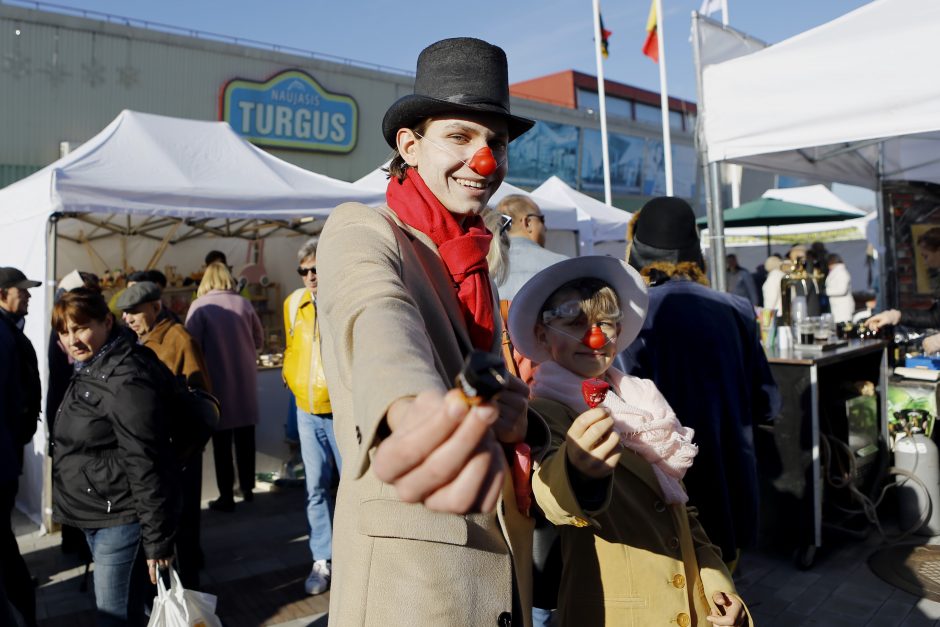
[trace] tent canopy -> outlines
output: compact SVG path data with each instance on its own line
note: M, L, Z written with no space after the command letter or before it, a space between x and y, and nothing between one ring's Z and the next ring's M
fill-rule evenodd
M940 4L934 0L876 0L837 19L762 50L703 68L701 127L709 162L730 161L751 167L820 180L841 182L876 189L880 179L940 182L940 84L928 77L935 75L934 60L940 56ZM879 173L879 155L883 160Z
M632 217L631 213L611 207L602 202L574 189L558 177L553 175L534 190L533 194L539 197L570 202L577 208L579 221L590 221L594 243L609 242L613 241L620 242L625 241L627 225Z
M766 226L820 222L827 222L860 217L860 213L843 211L764 197L741 205L737 207L724 210L723 214L725 226ZM696 220L699 225L707 224L707 217L701 217Z
M242 140L226 123L179 119L125 110L98 134L71 153L30 176L0 190L0 226L5 244L0 249L0 266L16 266L32 279L44 280L46 289L34 288L25 330L39 355L46 355L53 286L66 249L93 251L92 241L102 248L121 248L120 258L141 268L148 258L152 267L169 245L174 245L171 264L206 253L199 238L207 235L251 239L276 233L316 232L333 207L350 199L375 204L385 196L305 170L280 160ZM26 458L19 496L21 507L37 521L42 513L43 462L46 448L44 429L40 429ZM42 379L46 379L46 367L41 368Z
M100 236L121 232L158 238L169 227L186 219L188 228L175 234L177 238L207 231L220 235L253 237L259 234L257 221L276 221L280 227L292 228L317 218L324 219L332 208L346 201L378 202L382 197L351 184L298 168L267 153L240 138L227 123L189 120L123 110L106 128L71 153L29 177L0 190L0 224L59 213L93 225ZM100 214L134 217L129 219L100 218ZM69 236L67 228L59 234Z

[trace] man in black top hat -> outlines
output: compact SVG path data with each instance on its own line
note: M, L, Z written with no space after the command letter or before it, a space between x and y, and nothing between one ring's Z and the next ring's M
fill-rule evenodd
M42 282L29 280L19 269L3 266L0 270L0 360L3 364L0 371L0 447L13 450L0 450L0 514L4 519L0 526L0 573L9 600L23 616L28 625L35 625L35 597L31 577L19 551L11 521L23 460L23 448L32 438L36 430L41 406L41 391L37 358L34 349L22 330L30 299L29 289L40 286Z
M529 481L511 482L507 460L523 453L522 440L533 441L526 428L541 427L540 438L546 438L545 424L527 418L527 388L511 376L497 400L474 403L453 386L466 357L475 349L499 356L499 322L485 259L491 237L479 216L507 173L508 143L531 127L534 122L510 114L506 56L500 48L476 39L458 38L433 43L419 55L414 93L392 104L383 121L383 136L396 153L389 166L388 205L374 208L351 203L336 208L324 228L318 251L318 298L324 369L331 394L335 433L344 462L334 521L334 563L330 616L331 625L531 625L531 523L523 504Z

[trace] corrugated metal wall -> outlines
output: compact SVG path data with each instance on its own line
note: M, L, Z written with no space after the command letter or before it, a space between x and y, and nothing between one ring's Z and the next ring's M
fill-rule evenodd
M43 166L59 158L60 141L83 142L97 133L124 108L179 117L218 120L219 92L230 78L262 80L284 69L299 68L309 73L327 90L353 96L359 106L359 133L356 147L348 156L272 150L273 154L298 165L337 178L353 180L376 168L390 153L379 131L382 117L390 102L411 90L411 77L258 49L196 39L110 23L8 6L0 4L0 161L0 166Z

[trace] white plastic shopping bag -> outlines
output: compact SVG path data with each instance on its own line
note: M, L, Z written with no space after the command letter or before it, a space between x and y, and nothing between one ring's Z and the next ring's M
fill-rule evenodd
M154 600L151 616L147 627L222 627L222 623L215 613L217 599L215 595L184 589L177 573L172 567L170 572L171 586L168 591L162 577L158 577L157 587L158 593Z

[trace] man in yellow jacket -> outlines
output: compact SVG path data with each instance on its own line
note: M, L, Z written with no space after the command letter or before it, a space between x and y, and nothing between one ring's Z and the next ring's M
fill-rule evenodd
M296 290L284 301L286 340L283 370L284 380L296 398L298 430L307 491L306 510L310 529L309 544L314 563L304 586L308 595L320 594L329 588L331 575L332 535L334 500L331 490L334 468L338 473L342 465L334 434L332 410L321 360L320 328L317 317L316 300L317 287L316 258L317 237L307 241L298 252L298 273L303 279L304 287Z

